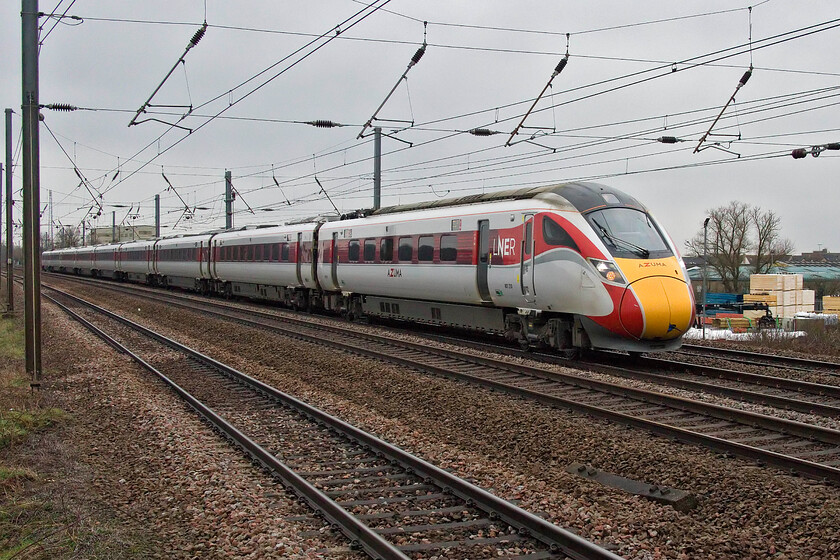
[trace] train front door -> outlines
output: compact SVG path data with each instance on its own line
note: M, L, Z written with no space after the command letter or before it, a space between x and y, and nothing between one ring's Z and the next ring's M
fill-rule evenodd
M534 283L534 214L524 215L523 231L522 234L522 245L520 253L520 284L522 294L528 303L534 303L536 300L536 295Z
M489 302L491 299L488 281L488 272L490 261L490 241L489 220L480 220L478 223L478 251L477 274L477 282L480 295L483 301Z

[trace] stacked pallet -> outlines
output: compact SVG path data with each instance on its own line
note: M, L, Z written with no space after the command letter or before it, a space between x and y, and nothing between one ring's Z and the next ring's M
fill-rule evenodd
M753 328L755 324L753 320L747 317L741 316L724 317L716 316L713 320L712 327L719 328L728 329L734 332L744 332L748 329Z
M750 278L750 293L744 296L744 302L759 302L768 304L774 317L792 317L799 312L814 312L814 290L803 290L803 274L753 274Z
M823 314L836 314L840 317L840 296L823 296Z

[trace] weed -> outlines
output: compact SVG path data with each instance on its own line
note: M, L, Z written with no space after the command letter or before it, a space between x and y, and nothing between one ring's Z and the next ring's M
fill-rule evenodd
M823 327L806 329L806 336L798 338L789 338L777 335L774 331L759 331L750 339L745 342L749 345L755 346L757 350L768 348L779 350L784 350L818 356L840 356L840 325L831 325Z
M11 410L0 412L0 449L21 439L32 432L49 426L63 419L67 416L61 409L48 408L28 411Z
M25 349L24 337L22 329L11 319L0 319L0 357L15 359L21 359L24 357Z

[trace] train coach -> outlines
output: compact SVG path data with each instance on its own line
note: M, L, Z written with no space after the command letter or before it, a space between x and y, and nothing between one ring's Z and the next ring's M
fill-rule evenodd
M571 183L552 187L522 189L391 207L336 220L190 235L94 248L92 267L85 248L44 253L44 267L51 270L127 279L218 294L279 301L294 307L338 312L350 317L368 316L466 328L504 335L524 346L544 345L569 354L590 348L641 352L676 349L694 318L694 303L686 269L672 241L641 202L618 190L592 183Z

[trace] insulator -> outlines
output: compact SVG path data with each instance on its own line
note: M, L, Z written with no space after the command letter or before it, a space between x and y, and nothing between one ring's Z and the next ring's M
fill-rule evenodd
M468 131L471 134L477 136L489 136L497 134L499 132L484 128L476 128Z
M800 148L798 149L794 149L791 153L792 157L795 159L801 159L806 157L808 152L808 150L804 148Z
M568 62L568 56L566 56L559 62L554 71L555 75L559 74L564 69Z
M840 150L840 143L830 143L825 145L825 149L828 150Z
M339 127L343 125L329 120L316 120L314 121L308 121L304 123L306 124L321 128L326 128Z
M424 44L418 49L414 55L411 60L411 62L413 65L418 63L424 54L426 49L426 45Z
M750 78L752 73L752 69L748 69L744 74L740 80L739 85L743 86L747 83Z
M46 108L57 111L64 111L68 112L77 110L79 108L69 104L60 103L56 104L50 104L43 106Z
M668 144L674 144L678 142L679 141L676 137L672 136L663 136L657 139L657 141L661 143Z
M207 24L204 24L193 36L189 43L194 46L202 39L205 33L207 28Z

